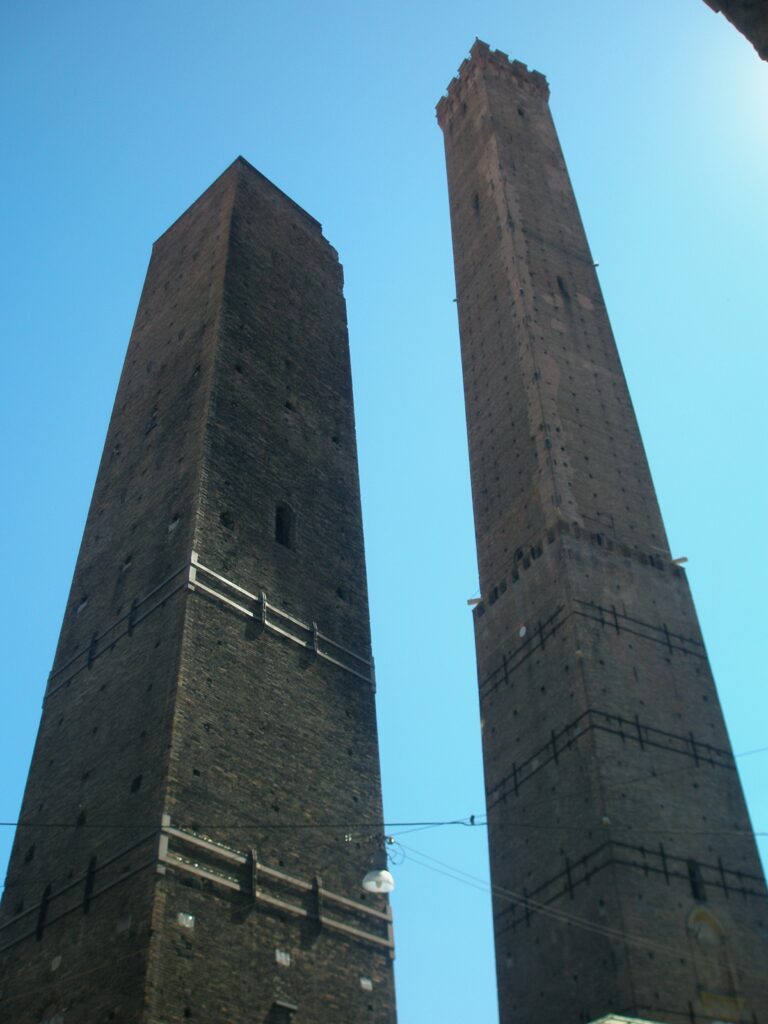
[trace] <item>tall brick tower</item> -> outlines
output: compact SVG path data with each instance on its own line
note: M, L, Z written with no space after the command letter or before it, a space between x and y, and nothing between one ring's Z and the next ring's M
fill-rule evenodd
M671 558L649 471L593 263L548 107L545 77L478 41L436 109L445 137L481 595L474 613L482 720L499 994L502 1024L574 1024L614 1013L668 1022L768 1022L768 900L742 792L684 572Z
M319 224L240 157L163 236L154 248L112 416L50 680L7 880L0 930L0 1020L17 1024L94 1024L98 1022L270 1024L394 1024L392 928L386 897L361 892L361 880L381 842L382 815L366 583L342 269Z

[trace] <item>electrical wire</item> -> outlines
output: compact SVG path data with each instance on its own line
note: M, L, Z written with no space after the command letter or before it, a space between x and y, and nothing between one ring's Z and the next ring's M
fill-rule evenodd
M689 766L681 766L662 771L647 773L624 780L609 782L602 788L605 790L619 789L639 782L651 780L669 775L678 775L684 772L699 769L699 765L693 764ZM742 758L768 752L768 745L734 754L734 758ZM577 790L567 791L558 790L557 797L571 799L583 795L585 791L583 787ZM554 801L553 796L541 800L526 804L526 810L549 805ZM409 830L413 832L439 827L439 823L433 823ZM757 837L765 837L768 833L764 832L744 831L742 835ZM716 835L725 835L731 833L709 832L694 832L688 833L686 829L685 834ZM511 823L512 827L536 827L529 823ZM656 831L650 828L637 831ZM477 820L475 824L488 824ZM628 826L611 826L618 827L631 828ZM396 834L404 835L409 833L403 832ZM667 832L670 830L657 830Z
M651 772L629 778L625 780L617 780L603 784L603 790L619 789L639 782L648 781L670 775L679 775L685 772L699 770L701 766L695 763L685 766L680 766L656 772ZM733 755L734 759L747 757L756 754L768 752L768 745L739 753ZM583 787L577 790L565 791L558 791L558 798L564 797L571 799L582 795L585 791ZM527 805L528 809L534 808L538 806L546 806L552 802L552 798L548 797Z
M486 815L469 815L463 818L426 821L305 823L286 824L257 822L234 822L197 825L195 829L244 829L255 828L272 831L290 830L336 829L357 830L363 829L388 830L399 828L417 831L449 826L473 826L486 825L487 821L479 820ZM0 827L53 828L154 828L146 823L114 823L30 822L6 820L0 822ZM605 784L605 789L621 788L636 783L696 769L696 765L678 767L661 772L653 772ZM752 836L765 837L768 832L742 831L731 832L690 830L679 830L679 834ZM557 828L581 830L582 826L559 826L520 822L511 822L510 827L529 828ZM768 745L735 754L733 758L741 758L768 752ZM586 791L582 788L568 792L558 791L557 797L571 799L582 794ZM526 809L550 805L552 797L526 805ZM671 832L667 829L635 829L639 831ZM610 827L631 829L631 826L613 825Z
M543 903L521 893L496 885L413 848L401 843L409 859L420 866L490 895L556 921L614 940L676 957L690 956L690 950L683 952L675 947L656 942L643 936L635 935ZM731 966L743 974L768 983L768 975L732 962ZM712 965L718 965L717 959L712 959Z
M731 830L677 829L664 827L654 827L623 825L611 821L604 822L587 825L576 825L533 823L513 821L501 823L495 827L503 830L508 828L521 829L537 829L543 831L591 832L596 830L617 831L646 834L675 835L712 836L734 838L752 838L768 836L768 831Z
M470 815L464 818L438 821L369 822L293 823L284 824L257 822L223 822L189 825L175 823L174 828L191 828L195 831L223 829L243 830L252 829L275 830L300 830L333 829L352 831L370 829L379 831L401 827L427 828L449 826L470 826L484 823L472 820L476 815ZM102 829L120 829L159 828L159 826L138 822L133 823L63 822L46 822L0 821L0 827Z
M470 815L464 818L432 821L375 822L294 823L280 824L257 822L220 822L190 825L175 822L174 827L191 830L196 833L230 830L235 831L296 831L337 830L349 835L369 830L377 834L403 828L402 832L394 831L391 835L401 835L447 826L488 827L486 815ZM624 825L610 821L579 825L518 821L501 822L495 827L561 832L589 832L606 829L647 834L709 836L736 838L755 838L768 837L768 831L713 829L685 829ZM150 829L154 827L145 823L120 823L88 822L82 823L3 821L0 826L30 829Z
M487 827L487 816L471 814L463 818L427 821L391 822L285 824L252 822L246 823L223 823L196 825L195 831L224 829L235 830L253 829L275 831L337 829L347 833L370 829L378 835L382 831L395 837L448 826ZM636 827L617 824L573 826L525 822L507 822L499 827L556 831L590 831L603 828L631 832L677 835L715 836L737 838L762 838L768 836L767 831L741 830L703 830ZM153 828L148 825L120 823L87 823L0 821L0 827L47 828L112 828L116 829ZM634 783L691 770L699 766L692 765L633 777L628 780L607 784L606 789L620 788ZM734 758L742 758L768 752L768 745L734 754ZM528 809L550 804L551 800L547 799L526 805ZM32 879L27 881L0 884L0 889L29 883ZM569 794L557 793L560 798L582 795L583 789Z

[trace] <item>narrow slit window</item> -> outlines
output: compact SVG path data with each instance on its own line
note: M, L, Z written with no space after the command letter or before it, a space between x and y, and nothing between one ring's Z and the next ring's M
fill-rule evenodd
M701 902L706 900L705 888L699 863L692 859L687 862L688 875L692 893L694 900Z
M48 914L52 888L50 883L45 887L39 907L35 933L36 942L42 939Z
M281 545L291 549L295 548L295 517L291 508L286 505L278 505L275 514L275 540Z

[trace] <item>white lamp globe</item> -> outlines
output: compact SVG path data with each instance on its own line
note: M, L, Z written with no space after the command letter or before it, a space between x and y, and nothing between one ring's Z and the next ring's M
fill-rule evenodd
M368 871L363 879L362 886L365 891L381 895L388 894L394 891L395 887L395 882L391 873L386 868L378 868Z

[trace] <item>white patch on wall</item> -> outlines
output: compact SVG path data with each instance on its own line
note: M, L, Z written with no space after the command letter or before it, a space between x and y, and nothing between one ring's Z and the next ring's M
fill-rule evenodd
M179 912L177 915L177 923L180 927L188 929L194 929L195 925L195 918L193 914Z
M275 951L275 959L277 964L284 967L291 967L292 958L290 952L276 948Z
M62 961L62 956L57 954L51 961L51 971L57 971L61 965Z
M360 986L363 991L369 992L373 992L373 983L371 979L363 976L364 977L360 977Z

